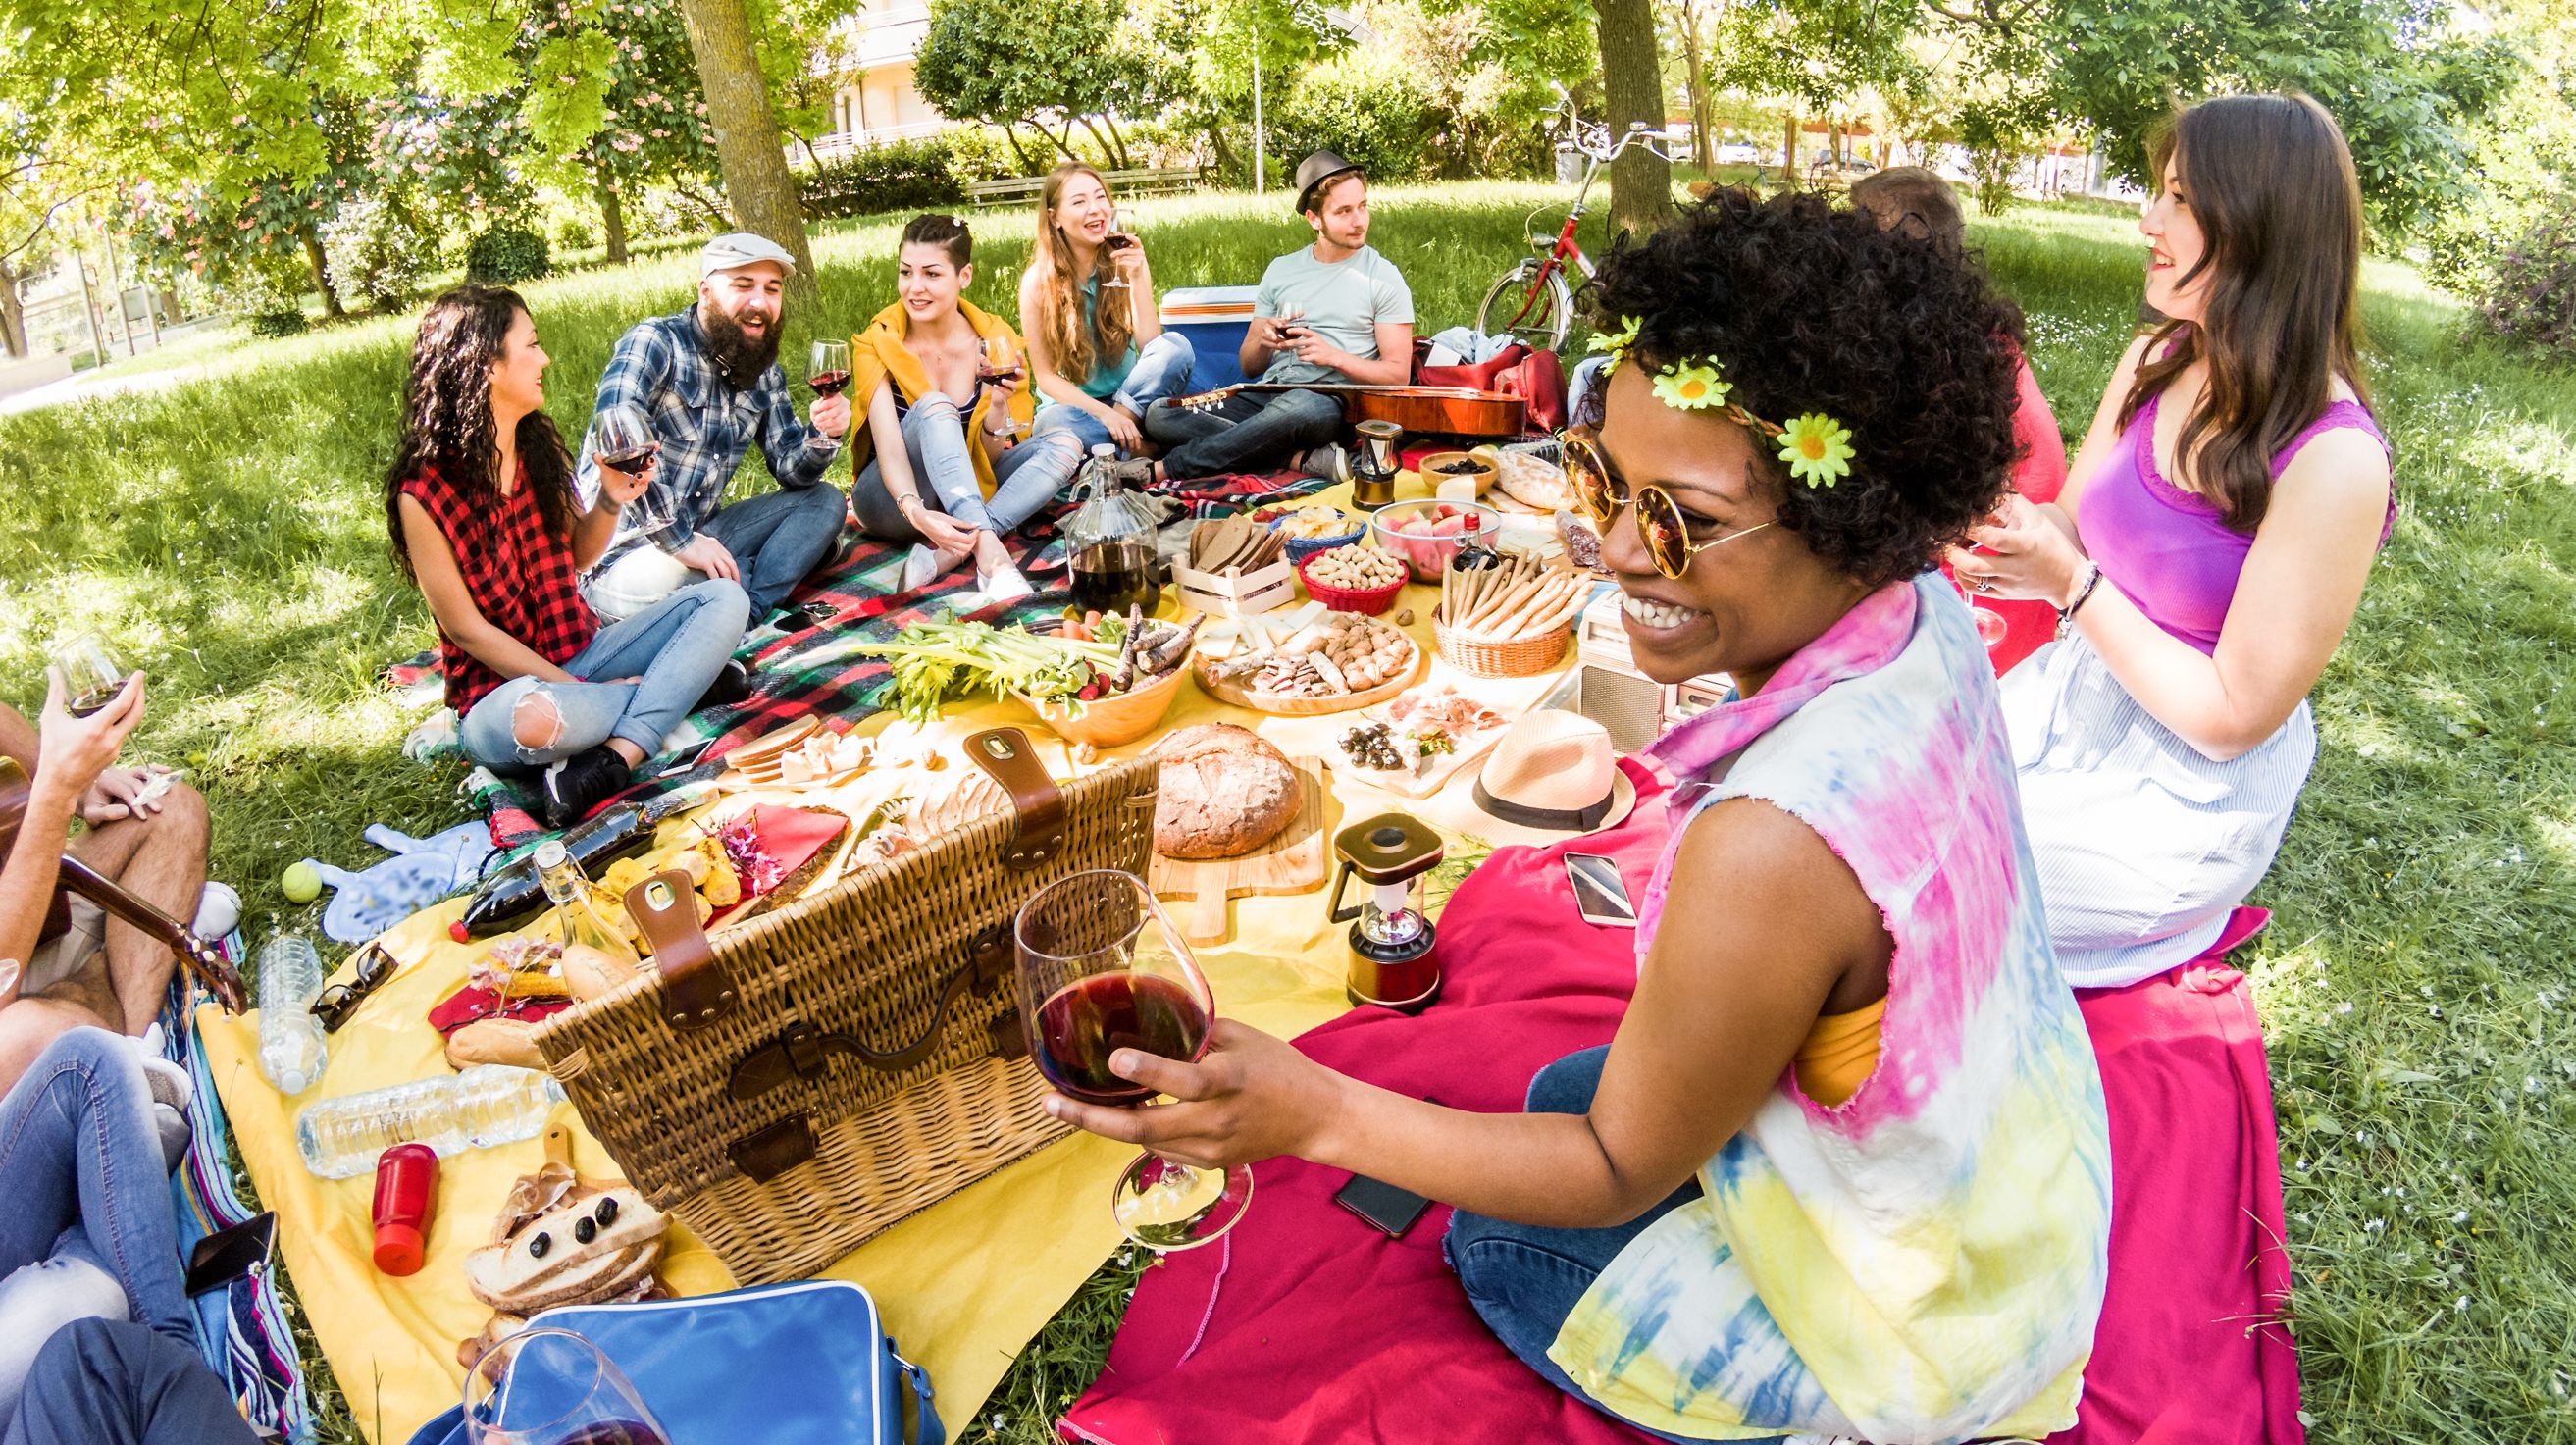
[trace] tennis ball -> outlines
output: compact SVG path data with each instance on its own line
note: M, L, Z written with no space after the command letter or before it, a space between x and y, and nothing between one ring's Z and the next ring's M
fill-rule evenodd
M319 897L323 886L321 875L310 860L290 864L284 871L281 881L281 889L289 900L299 904L308 903Z

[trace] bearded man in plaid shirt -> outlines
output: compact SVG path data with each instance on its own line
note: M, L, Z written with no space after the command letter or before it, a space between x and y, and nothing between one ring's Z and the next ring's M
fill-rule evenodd
M839 455L851 412L845 396L817 399L808 425L798 422L777 357L784 281L795 267L789 252L759 235L736 233L715 238L702 253L698 301L682 312L641 322L621 337L599 386L593 419L581 449L576 480L585 497L596 494L601 466L596 453L601 417L613 407L636 407L649 422L657 444L647 494L626 510L610 546L586 576L583 595L602 616L621 620L648 608L681 586L708 577L736 580L746 592L754 625L767 618L795 586L833 554L847 513L846 494L821 479ZM744 455L756 442L780 490L722 507L723 493Z

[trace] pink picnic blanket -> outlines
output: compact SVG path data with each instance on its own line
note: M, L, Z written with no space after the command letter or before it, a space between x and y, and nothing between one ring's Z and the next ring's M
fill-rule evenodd
M1248 1215L1224 1241L1166 1259L1145 1274L1100 1378L1059 1424L1064 1438L1113 1445L1211 1441L1289 1445L1534 1440L1590 1445L1651 1439L1556 1391L1510 1355L1479 1321L1440 1253L1450 1210L1436 1205L1395 1241L1331 1201L1349 1175L1285 1158L1258 1165ZM2288 1285L2270 1092L2250 1001L2233 971L2197 966L2083 1001L2105 1074L2116 1176L2111 1282L2079 1426L2061 1441L2300 1445L2295 1360L2286 1329L2251 1325L2278 1316ZM1480 1112L1519 1110L1529 1078L1559 1056L1610 1040L1633 985L1632 935L1578 919L1557 849L1498 850L1456 893L1438 927L1445 997L1421 1018L1364 1008L1306 1034L1297 1045L1318 1061L1401 1092ZM1642 803L1624 825L1581 840L1581 850L1617 858L1632 895L1641 896L1668 824L1658 783L1626 762Z

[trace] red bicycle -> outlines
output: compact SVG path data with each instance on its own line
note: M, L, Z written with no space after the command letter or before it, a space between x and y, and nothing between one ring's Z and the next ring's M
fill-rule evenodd
M1577 270L1587 281L1594 273L1593 264L1575 240L1577 227L1587 212L1589 191L1600 172L1631 146L1641 146L1669 162L1674 158L1661 148L1662 137L1638 121L1614 144L1607 126L1581 121L1571 98L1559 84L1560 107L1568 146L1588 159L1576 200L1552 239L1539 233L1533 227L1545 206L1535 209L1525 223L1525 239L1534 253L1496 278L1482 300L1476 322L1477 331L1486 336L1507 335L1538 350L1561 349L1573 321L1573 299L1567 276Z

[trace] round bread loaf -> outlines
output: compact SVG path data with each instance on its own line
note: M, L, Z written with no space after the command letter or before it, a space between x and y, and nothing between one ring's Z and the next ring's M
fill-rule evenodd
M1162 743L1154 837L1155 850L1168 857L1185 861L1238 857L1266 845L1292 822L1300 809L1302 785L1295 769L1275 747L1249 730L1230 724L1200 724L1176 730Z

